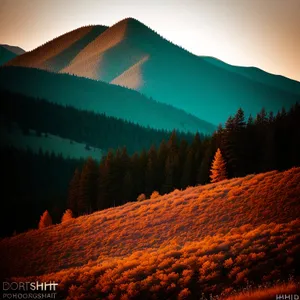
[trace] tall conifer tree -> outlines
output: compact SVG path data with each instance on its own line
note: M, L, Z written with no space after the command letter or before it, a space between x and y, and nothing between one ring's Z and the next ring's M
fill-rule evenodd
M80 179L79 188L78 208L79 214L90 213L96 209L97 193L97 188L98 170L96 162L90 157L89 157L83 167Z
M227 179L226 170L226 164L224 160L221 152L219 148L218 147L216 154L215 154L211 169L211 176L210 174L211 182L213 183L221 181L225 179Z
M74 173L73 177L70 183L68 193L68 208L70 208L75 215L78 215L78 206L79 192L80 174L79 170L77 168Z

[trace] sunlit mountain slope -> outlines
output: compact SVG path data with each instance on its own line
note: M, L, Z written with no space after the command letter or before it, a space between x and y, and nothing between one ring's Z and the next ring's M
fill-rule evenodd
M73 53L72 58L64 59L63 55L50 61L50 57L56 57L52 49L60 49L59 40L66 36L72 36L76 34L69 33L52 41L51 48L43 46L10 62L9 65L22 66L30 66L82 76L132 88L161 102L173 105L216 125L224 121L241 106L247 114L251 113L254 115L264 107L275 112L283 106L287 108L297 100L299 100L300 90L300 83L281 76L276 76L258 69L231 66L216 59L196 56L164 39L158 34L140 22L131 18L127 18L108 28L101 27L101 34L96 34ZM96 30L97 26L74 30L78 35L81 31ZM42 58L47 54L47 63L38 59L42 54ZM56 64L57 59L60 63L58 68Z
M67 64L71 62L74 57L88 44L105 31L107 27L98 25L100 26L90 26L82 27L67 33L46 43L31 51L26 53L20 57L15 58L14 60L8 63L8 65L14 65L26 67L32 67L57 72L64 68Z

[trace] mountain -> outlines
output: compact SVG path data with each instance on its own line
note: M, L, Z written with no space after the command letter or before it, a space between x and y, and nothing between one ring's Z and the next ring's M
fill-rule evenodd
M150 127L156 129L166 129L171 131L175 129L187 132L194 132L211 133L215 130L215 126L172 106L157 102L133 90L107 83L65 74L61 74L51 73L47 71L32 68L14 67L0 67L0 88L6 90L44 99L58 104L71 106L78 109L91 111L97 113L101 113L135 123L145 127Z
M116 149L126 147L127 151L130 155L148 148L149 150L152 145L158 146L162 140L168 140L172 131L158 130L144 127L112 117L108 117L104 114L98 114L85 110L80 110L70 106L64 106L39 99L5 91L0 90L0 134L1 146L6 145L13 145L18 148L29 148L37 152L40 148L45 151L62 153L64 157L86 157L91 156L98 160L101 158L101 148L105 154L111 149ZM184 139L189 142L193 141L194 135L185 133L177 133L179 139ZM204 135L200 135L200 139L204 139Z
M85 26L67 33L37 48L32 51L26 52L22 57L18 57L12 62L7 65L13 65L31 67L39 68L40 69L58 72L69 64L78 54L83 49L99 35L108 28L105 26Z
M218 183L188 188L183 191L176 190L171 193L153 199L132 203L98 212L39 230L33 230L13 237L0 240L0 264L7 277L13 276L13 281L55 281L59 283L58 291L63 299L74 299L78 297L85 299L200 299L201 295L228 293L235 289L246 287L248 280L252 284L265 284L274 281L287 279L291 273L299 277L299 250L300 208L298 198L300 191L300 168L293 168L284 172L275 171L222 181ZM191 294L194 297L183 297Z
M18 47L4 44L0 44L0 65L2 65L6 63L17 56L25 53L25 50L22 49Z
M17 46L15 46L4 44L0 44L0 47L2 47L17 55L20 55L25 53L27 52L23 49Z
M281 76L272 75L259 69L231 66L216 59L196 56L164 39L158 34L140 22L131 18L127 18L110 27L103 30L81 49L77 54L72 56L72 60L68 59L57 68L56 60L63 55L56 52L56 56L48 49L59 49L59 40L70 33L58 38L43 46L10 62L9 65L41 68L56 72L74 74L134 89L160 102L172 105L211 123L216 124L223 122L241 106L245 111L246 115L254 115L264 107L268 110L276 112L284 106L288 108L300 98L300 83ZM51 52L52 61L48 60L47 64L43 63L37 58Z

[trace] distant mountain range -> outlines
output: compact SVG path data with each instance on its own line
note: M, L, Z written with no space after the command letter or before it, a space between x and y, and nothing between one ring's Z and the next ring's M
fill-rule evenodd
M0 65L2 65L11 60L17 56L22 54L26 51L16 46L12 46L4 44L0 44Z
M277 111L284 106L288 108L300 98L300 83L296 81L280 76L273 75L256 68L238 67L232 66L214 58L196 56L164 39L158 34L137 20L130 18L121 21L111 27L101 26L87 26L65 34L31 51L13 59L6 65L32 67L60 73L68 73L134 89L160 102L168 104L192 114L199 118L215 125L224 121L241 106L245 111L246 115L255 114L263 107L268 111Z

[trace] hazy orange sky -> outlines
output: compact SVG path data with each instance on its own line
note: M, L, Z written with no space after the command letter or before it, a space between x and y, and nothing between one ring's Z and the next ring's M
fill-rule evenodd
M139 0L17 0L0 0L0 43L4 43L19 46L26 50L30 50L68 31L84 25L95 24L111 25L126 17L134 17L149 26L168 39L197 55L209 55L235 65L256 66L269 72L286 76L300 81L300 0L158 0L145 1Z

